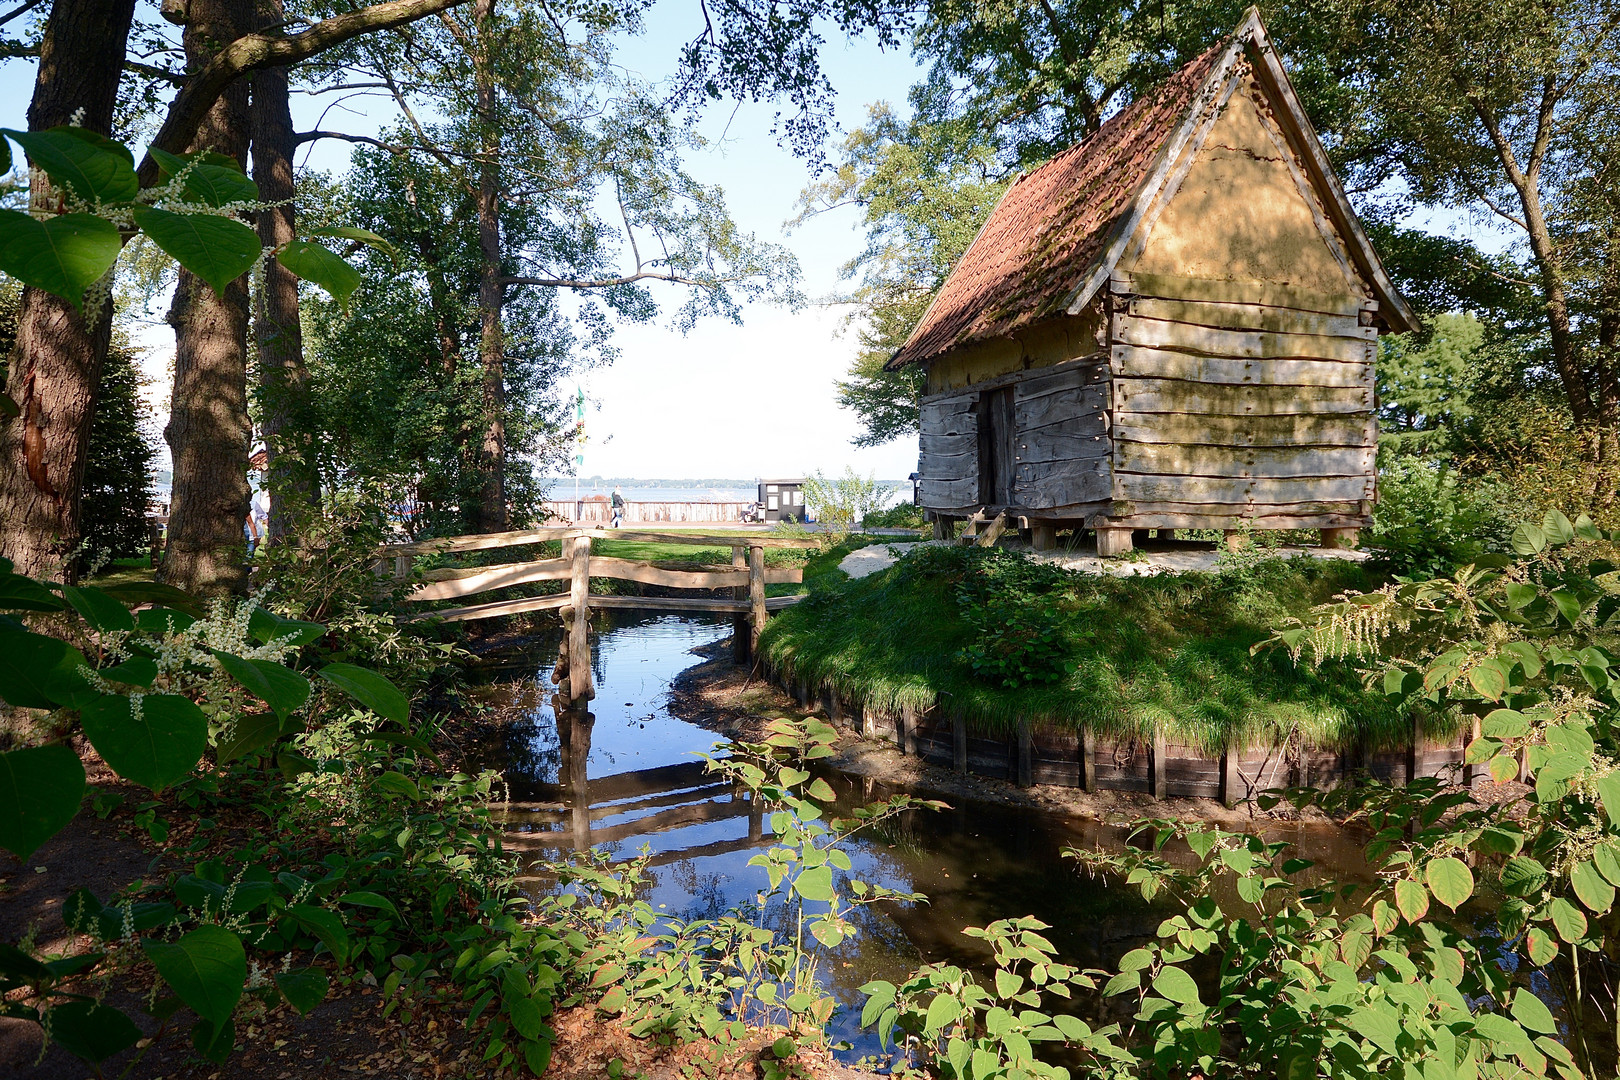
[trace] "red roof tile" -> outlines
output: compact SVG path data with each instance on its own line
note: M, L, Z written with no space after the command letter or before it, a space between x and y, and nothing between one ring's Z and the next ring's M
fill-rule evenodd
M929 358L958 345L998 337L1063 313L1073 292L1102 254L1119 220L1127 214L1157 160L1231 40L1224 39L1151 91L1144 94L1103 124L1095 134L1015 181L995 208L983 229L950 273L931 307L889 363L891 369Z

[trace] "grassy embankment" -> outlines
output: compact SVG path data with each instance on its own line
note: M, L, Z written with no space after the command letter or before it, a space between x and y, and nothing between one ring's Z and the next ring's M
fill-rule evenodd
M1268 560L1222 572L1116 578L1043 570L1030 581L996 584L1008 574L970 553L918 561L915 556L868 578L851 581L835 569L838 556L816 558L807 569L810 597L772 620L760 645L766 659L790 674L886 713L938 705L984 731L1009 731L1024 718L1043 726L1142 736L1161 724L1168 738L1213 752L1232 744L1264 745L1297 736L1316 746L1392 748L1406 744L1411 724L1343 665L1298 666L1279 650L1250 656L1250 648L1286 618L1345 591L1375 584L1356 564L1323 560ZM1030 663L1052 681L1023 681L1015 687L974 667L972 660L1003 645L1010 634L1030 633L1030 613L1036 626L1050 628L1043 652ZM1013 565L1013 579L1029 574Z

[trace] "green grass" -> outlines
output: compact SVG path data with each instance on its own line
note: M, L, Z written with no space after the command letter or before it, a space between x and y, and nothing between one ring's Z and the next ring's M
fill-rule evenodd
M886 713L938 704L947 715L960 715L981 731L1010 731L1022 720L1064 729L1087 727L1101 734L1146 735L1161 724L1168 739L1215 752L1226 746L1272 744L1296 736L1315 746L1392 748L1406 744L1411 726L1379 694L1363 691L1359 675L1342 665L1297 666L1278 650L1251 657L1249 649L1285 618L1344 591L1373 585L1358 566L1336 560L1271 560L1228 573L1121 578L1069 574L1058 594L1042 599L1061 614L1067 658L1075 668L1058 682L1008 688L983 680L958 655L974 634L958 608L955 578L905 572L906 562L856 582L831 572L807 573L812 595L772 620L760 644L764 656L793 678L804 678Z

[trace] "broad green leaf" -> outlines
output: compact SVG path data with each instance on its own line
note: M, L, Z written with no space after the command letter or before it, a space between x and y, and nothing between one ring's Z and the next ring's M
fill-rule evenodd
M208 720L199 707L184 696L159 693L140 697L140 716L133 715L130 696L106 695L80 710L86 736L107 763L120 776L158 792L191 774L207 746Z
M0 611L62 611L65 605L58 597L43 585L29 578L10 572L9 568L0 575Z
M1564 589L1552 591L1550 597L1562 616L1572 625L1578 624L1583 610L1579 599L1573 594Z
M398 771L388 770L379 775L376 782L380 789L391 794L403 796L413 801L421 801L421 792L415 783Z
M1399 920L1398 912L1386 900L1380 899L1373 904L1371 916L1375 931L1380 937L1390 933L1398 926Z
M1613 884L1620 883L1620 854L1614 841L1607 841L1596 846L1593 851L1593 863L1606 880Z
M215 1064L224 1064L235 1050L235 1028L233 1019L228 1019L222 1024L217 1025L207 1019L199 1019L192 1029L191 1038L193 1048L202 1058Z
M1428 892L1420 882L1404 878L1396 881L1394 888L1397 907L1408 922L1415 924L1421 921L1427 913L1429 904Z
M1425 868L1425 879L1433 896L1443 904L1454 911L1472 895L1474 882L1470 869L1461 860L1451 857L1446 857L1429 861Z
M292 273L323 288L346 310L349 300L360 285L362 280L358 271L339 256L321 244L303 240L294 240L287 243L277 254L277 260Z
M403 725L408 722L409 703L404 694L384 677L368 669L345 663L331 663L320 669L320 676L352 697L373 713Z
M1528 734L1530 727L1529 719L1520 711L1506 709L1497 709L1485 716L1481 723L1481 731L1484 736L1500 739L1520 738Z
M1575 531L1573 525L1564 514L1555 509L1547 512L1541 525L1541 529L1551 543L1560 545L1568 543L1575 538Z
M836 794L826 780L818 777L811 782L805 789L805 796L829 804L836 801Z
M125 606L101 590L90 586L79 587L63 586L63 596L86 623L101 633L134 631L135 626L134 618Z
M1588 930L1588 923L1585 914L1563 897L1557 897L1550 903L1548 911L1549 917L1559 937L1571 944L1577 943L1585 938Z
M1539 891L1546 883L1548 874L1544 866L1538 861L1527 856L1514 856L1505 862L1501 871L1499 881L1504 892L1511 896L1527 896Z
M1555 1034L1557 1030L1556 1022L1547 1006L1526 988L1520 987L1516 992L1510 1010L1511 1016L1528 1030L1544 1034Z
M182 590L163 583L137 581L106 585L102 588L104 592L127 604L152 604L163 605L196 618L202 617L205 613L204 607L198 600Z
M234 160L217 154L177 156L152 146L148 151L159 166L167 181L187 168L183 194L185 201L202 203L215 209L233 203L258 202L260 195L258 185L243 173Z
M59 297L79 310L86 290L111 269L123 248L118 228L104 218L82 213L59 215L41 222L22 212L0 209L0 272Z
M934 996L926 1012L924 1023L925 1034L931 1037L936 1036L948 1025L955 1022L961 1015L960 1003L948 994L941 993Z
M834 899L831 867L826 865L803 870L794 881L793 888L803 898L813 901L828 902Z
M339 902L385 911L399 919L399 912L392 901L377 893L363 890L346 893L337 898Z
M72 191L87 202L119 203L133 200L139 192L139 182L129 150L113 140L82 128L61 126L34 132L3 129L3 134L22 146L33 164L47 173L58 186Z
M1533 963L1543 966L1552 962L1556 957L1558 950L1557 940L1540 928L1531 928L1526 938L1527 952Z
M277 973L274 978L277 987L286 999L300 1015L307 1015L326 998L329 986L328 978L325 972L317 968L310 967L293 971Z
M223 764L239 759L247 754L272 744L284 731L283 721L271 713L239 714L233 717L219 736L215 747L218 761Z
M248 628L250 636L261 643L286 642L300 646L314 642L326 633L326 628L321 624L283 618L261 607L255 607L250 614Z
M398 249L379 234L366 229L350 226L316 227L305 231L310 235L352 240L383 252L396 261L400 255Z
M1395 1018L1377 1006L1353 1008L1349 1018L1349 1025L1355 1033L1365 1038L1387 1053L1394 1054L1398 1052L1397 1043L1401 1029Z
M68 745L56 744L0 753L0 845L25 861L47 840L67 825L77 813L85 791L86 775L79 757Z
M1574 533L1584 539L1591 540L1600 540L1604 538L1601 531L1587 514L1581 513L1575 520L1573 524Z
M54 709L71 697L63 688L71 684L80 668L88 666L88 662L79 650L55 638L0 628L0 699L12 706L21 708Z
M1510 755L1504 754L1498 754L1490 760L1488 765L1490 774L1495 783L1505 783L1513 779L1518 774L1518 761Z
M1474 690L1483 698L1489 701L1499 701L1507 689L1507 679L1501 665L1493 659L1487 659L1469 670L1468 679Z
M204 213L180 213L154 208L137 210L137 223L158 247L222 295L228 285L251 268L262 252L257 232L240 222L220 215Z
M132 1046L141 1038L142 1032L129 1017L119 1009L93 1001L76 1000L57 1005L49 1010L44 1022L50 1032L51 1040L81 1059L98 1064Z
M1547 543L1547 536L1539 527L1526 523L1518 526L1511 535L1510 543L1516 553L1522 556L1534 555L1544 549Z
M1167 999L1185 1005L1194 1005L1199 1004L1198 988L1191 976L1178 967L1167 966L1153 979L1151 985L1153 990Z
M1612 772L1595 779L1594 783L1602 803L1605 815L1611 826L1620 827L1620 772Z
M218 1026L229 1020L241 995L247 976L246 954L241 941L235 934L219 926L205 925L190 931L172 944L148 940L142 942L143 948L161 977L196 1014Z
M325 945L338 964L342 964L347 956L349 945L349 935L340 917L331 910L308 904L297 904L289 907L286 913L302 927L313 934Z
M1576 864L1571 872L1571 885L1577 896L1588 909L1599 915L1606 913L1613 905L1616 893L1614 886L1604 879L1592 862L1583 861Z
M1494 1013L1479 1013L1474 1017L1475 1028L1478 1034L1483 1038L1498 1046L1509 1049L1522 1045L1529 1046L1529 1037L1523 1029L1506 1016Z
M214 649L212 654L226 672L248 691L262 700L283 720L307 701L311 690L310 684L304 676L280 664L264 660L246 659Z
M148 689L157 678L158 670L156 662L144 657L136 657L112 667L100 669L99 675L106 680Z

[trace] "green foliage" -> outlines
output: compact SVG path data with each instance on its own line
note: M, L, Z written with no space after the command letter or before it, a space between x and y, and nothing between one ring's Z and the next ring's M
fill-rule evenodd
M1012 689L1031 683L1058 683L1077 668L1067 628L1074 612L1065 609L1072 574L1052 564L1032 561L999 549L947 548L924 549L912 572L956 577L955 600L972 636L957 655L980 679Z
M982 631L991 645L997 629L987 620L977 631L958 598L959 588L975 594L974 576L987 566L1021 579L1018 556L984 549L929 547L914 549L890 569L852 582L839 572L817 574L806 600L773 617L761 641L762 654L789 677L828 687L886 714L948 702L950 710L989 732L1011 732L1022 722L1141 738L1160 724L1169 737L1216 751L1235 742L1264 743L1298 737L1323 745L1403 745L1409 729L1397 713L1343 669L1302 672L1278 658L1251 659L1249 649L1287 615L1302 615L1314 604L1369 581L1359 566L1338 561L1266 559L1241 572L1120 578L1070 573L1049 579L1053 590L1032 615L1038 626L1061 625L1063 652L1054 659L1066 673L1055 681L1031 681L1012 689L977 674L963 656ZM1052 571L1032 569L1037 581ZM994 590L978 594L995 603Z
M1445 460L1393 454L1382 448L1379 453L1379 500L1374 513L1374 528L1365 540L1375 551L1371 565L1390 574L1416 578L1444 575L1484 553L1506 551L1516 503L1507 485L1493 477L1464 474Z
M1449 449L1453 429L1472 415L1468 401L1472 367L1485 335L1484 325L1472 314L1441 313L1435 316L1420 335L1389 336L1380 341L1376 378L1380 447L1401 455L1428 454Z
M804 485L805 503L819 524L841 530L847 530L862 522L867 514L880 508L892 496L892 487L876 482L875 475L863 478L850 466L846 466L842 477L829 478L819 470L809 476Z
M913 529L922 530L928 528L929 524L922 508L909 501L902 501L889 508L868 513L862 519L862 527L870 529Z

